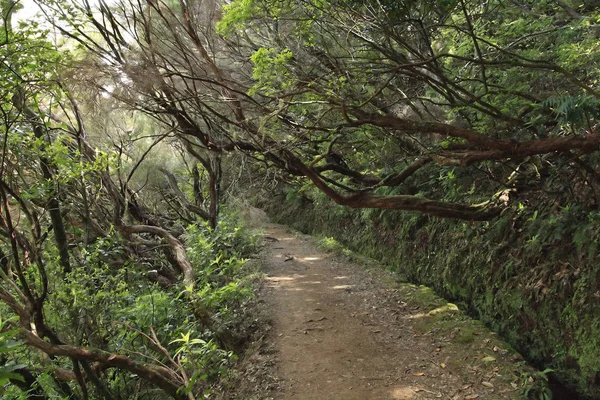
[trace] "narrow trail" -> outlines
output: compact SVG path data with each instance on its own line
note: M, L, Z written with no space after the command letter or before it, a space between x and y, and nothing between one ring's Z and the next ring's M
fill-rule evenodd
M339 257L319 249L310 237L289 233L285 227L268 223L265 227L265 235L269 243L263 255L267 282L264 299L271 313L273 327L270 335L277 353L275 371L279 381L280 390L274 395L274 399L324 400L413 399L497 399L520 398L508 381L501 379L496 366L481 365L480 359L487 353L465 347L464 355L446 351L446 337L414 331L414 321L423 316L423 310L412 309L402 300L392 284L394 275L380 269L367 271L360 266L351 264ZM460 358L461 362L453 369L454 358ZM482 347L491 347L487 341Z

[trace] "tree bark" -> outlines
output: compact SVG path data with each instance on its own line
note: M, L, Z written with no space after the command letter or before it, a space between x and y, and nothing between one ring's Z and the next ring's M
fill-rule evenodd
M133 233L150 233L158 236L164 239L172 250L176 264L173 266L183 274L183 284L186 286L193 286L195 282L195 276L193 268L187 257L183 244L173 235L164 229L156 226L144 225L123 225L118 227L119 231L126 235L129 235Z
M341 195L327 185L314 170L305 165L297 158L292 154L288 152L288 158L293 165L312 181L315 186L339 205L348 206L354 208L374 208L396 210L418 211L429 215L446 218L453 218L474 221L483 221L492 219L500 213L501 209L497 207L471 205L467 205L458 203L442 202L409 195L379 196L373 195L367 192L362 192L346 196Z
M27 344L38 349L47 354L53 356L62 356L88 362L96 362L109 367L114 367L124 369L138 375L143 379L157 386L173 398L179 400L185 400L187 396L183 395L182 385L173 379L173 372L166 368L159 366L141 363L125 356L97 349L67 345L58 345L47 342L25 328L21 328L20 332L21 336Z
M169 186L171 190L181 202L186 209L191 212L199 216L203 219L207 221L211 221L211 213L207 212L200 207L192 203L190 203L185 194L181 190L178 185L176 177L169 171L163 168L158 169L166 176Z
M50 191L46 207L49 213L56 243L59 251L59 260L64 273L72 272L69 258L68 243L66 231L60 208L60 204L52 170L52 164L45 156L40 156L40 167L44 178L50 185ZM39 116L30 107L26 105L23 90L19 88L13 98L13 103L25 116L31 125L36 138L45 141L44 135L45 131L45 127L43 122Z
M209 222L210 226L213 230L216 229L219 209L221 182L221 155L216 153L211 156L211 168L209 171L209 196L210 200L209 209Z
M202 205L203 198L201 188L199 171L197 163L195 163L192 169L193 181L193 185L194 201L195 205L200 206L201 203Z

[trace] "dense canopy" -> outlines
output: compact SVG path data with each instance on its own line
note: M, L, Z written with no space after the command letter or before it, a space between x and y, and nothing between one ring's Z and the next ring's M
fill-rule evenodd
M172 0L57 0L37 1L41 18L19 21L20 2L3 0L0 39L1 80L0 247L0 383L12 381L32 398L49 398L55 395L77 398L123 398L158 388L177 399L203 395L242 341L233 310L248 289L236 273L254 244L252 237L242 233L221 209L260 188L265 193L284 183L291 196L356 208L383 209L471 221L490 221L504 213L545 203L594 211L600 201L600 12L595 1L353 0ZM13 347L22 352L9 360ZM176 325L178 340L169 336ZM130 373L142 384L127 380Z

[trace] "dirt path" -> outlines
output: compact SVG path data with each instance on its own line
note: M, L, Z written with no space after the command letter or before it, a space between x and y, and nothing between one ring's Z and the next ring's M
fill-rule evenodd
M433 317L407 304L398 290L394 288L392 275L382 270L365 271L363 267L350 264L341 257L318 249L311 237L291 234L282 225L266 224L265 233L268 244L264 254L265 271L268 276L264 300L271 313L273 326L270 336L276 350L276 369L280 390L272 396L276 399L323 400L416 399L496 399L519 398L515 389L514 376L505 376L500 363L504 362L493 339L476 338L478 343L465 345L462 353L455 350L451 344L456 335L442 332L427 332L420 319Z

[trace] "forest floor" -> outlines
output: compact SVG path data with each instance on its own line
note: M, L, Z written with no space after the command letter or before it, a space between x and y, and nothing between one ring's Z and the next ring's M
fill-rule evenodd
M479 323L468 318L454 305L443 301L426 288L398 282L395 275L370 260L324 249L312 237L290 232L282 225L266 224L264 230L266 244L261 256L266 281L259 294L258 302L268 325L259 344L249 351L241 365L235 393L226 397L237 399L361 400L378 399L500 399L523 398L522 383L535 384L528 368L517 353Z

